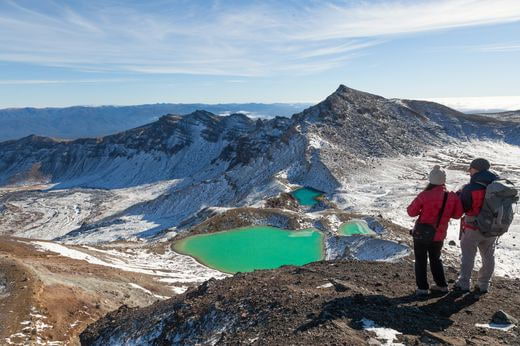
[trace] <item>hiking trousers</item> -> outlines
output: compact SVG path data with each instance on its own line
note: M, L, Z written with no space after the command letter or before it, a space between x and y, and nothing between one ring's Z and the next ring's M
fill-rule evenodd
M447 287L441 256L441 252L443 245L443 241L438 241L427 244L418 243L414 241L415 268L416 282L418 289L427 290L429 289L427 274L427 269L428 257L430 262L430 267L433 278L437 286L442 287Z
M497 237L485 237L479 230L466 229L462 231L460 243L461 245L461 265L459 277L456 285L461 288L467 290L471 288L471 277L474 265L476 254L478 248L482 261L482 266L478 273L477 284L480 289L486 291L488 290L495 266L495 256L494 258L495 246Z

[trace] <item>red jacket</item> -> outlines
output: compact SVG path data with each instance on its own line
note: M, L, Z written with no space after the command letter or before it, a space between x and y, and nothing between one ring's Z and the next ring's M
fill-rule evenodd
M445 185L440 185L430 190L421 192L407 208L408 215L412 217L419 216L418 223L427 223L435 226L443 202L444 194L446 191ZM435 235L433 241L443 241L446 237L448 225L450 218L459 219L463 213L463 209L461 201L455 193L449 191L445 208Z
M460 193L460 196L465 214L465 216L462 221L462 229L468 229L475 230L479 228L474 223L469 221L479 215L485 198L486 191L486 187L494 181L500 178L490 171L483 171L476 173L472 176L469 184L465 185Z

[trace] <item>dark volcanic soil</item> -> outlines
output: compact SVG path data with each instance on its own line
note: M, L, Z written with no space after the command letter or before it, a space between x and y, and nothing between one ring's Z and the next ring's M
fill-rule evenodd
M142 309L121 308L88 327L80 337L82 344L93 345L128 343L163 345L168 344L296 344L317 345L322 344L355 345L377 344L374 333L361 329L361 319L366 318L376 322L378 326L392 328L402 333L395 342L401 342L407 345L442 344L439 340L456 345L483 345L520 344L517 327L508 332L479 328L474 323L488 323L494 312L502 309L518 318L520 314L520 280L496 279L492 291L485 295L452 293L419 299L412 295L414 288L413 264L361 262L317 262L300 268L288 266L273 270L242 274L219 281L211 280L184 294ZM447 275L450 280L455 279L455 270L448 268ZM332 282L336 285L330 287L319 287Z

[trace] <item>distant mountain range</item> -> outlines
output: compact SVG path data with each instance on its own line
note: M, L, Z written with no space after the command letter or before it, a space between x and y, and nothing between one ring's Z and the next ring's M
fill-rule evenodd
M0 109L0 141L20 138L31 135L72 139L84 137L95 137L108 135L143 125L157 120L160 116L168 114L186 114L199 110L204 110L219 115L225 115L240 112L254 118L271 118L277 116L283 116L287 117L302 110L311 105L303 103L287 104L282 103L266 104L258 103L232 104L156 104L129 106L106 106L94 107L78 106L63 108L16 108Z

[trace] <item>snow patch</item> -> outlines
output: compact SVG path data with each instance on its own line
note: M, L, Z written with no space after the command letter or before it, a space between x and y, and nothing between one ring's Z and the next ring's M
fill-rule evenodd
M328 283L315 287L320 289L324 289L328 288L333 287L333 284L332 283Z
M500 324L492 323L478 324L478 323L474 325L477 327L492 329L505 331L509 331L510 330L516 326L515 324Z
M159 299L165 300L164 299L170 298L166 296L163 296L155 294L149 290L145 288L134 283L129 283L130 286L134 288L139 289L147 293L148 294L153 296Z
M353 235L351 236L340 236L330 237L326 239L325 244L326 252L325 259L328 260L345 259L344 258L368 261L395 262L409 255L411 250L407 245L397 243L393 241L376 238L364 235Z
M376 338L383 341L382 345L389 346L405 346L401 343L394 343L394 341L398 335L403 334L393 329L381 327L377 326L375 322L364 317L361 321L363 329L372 332L376 334Z

